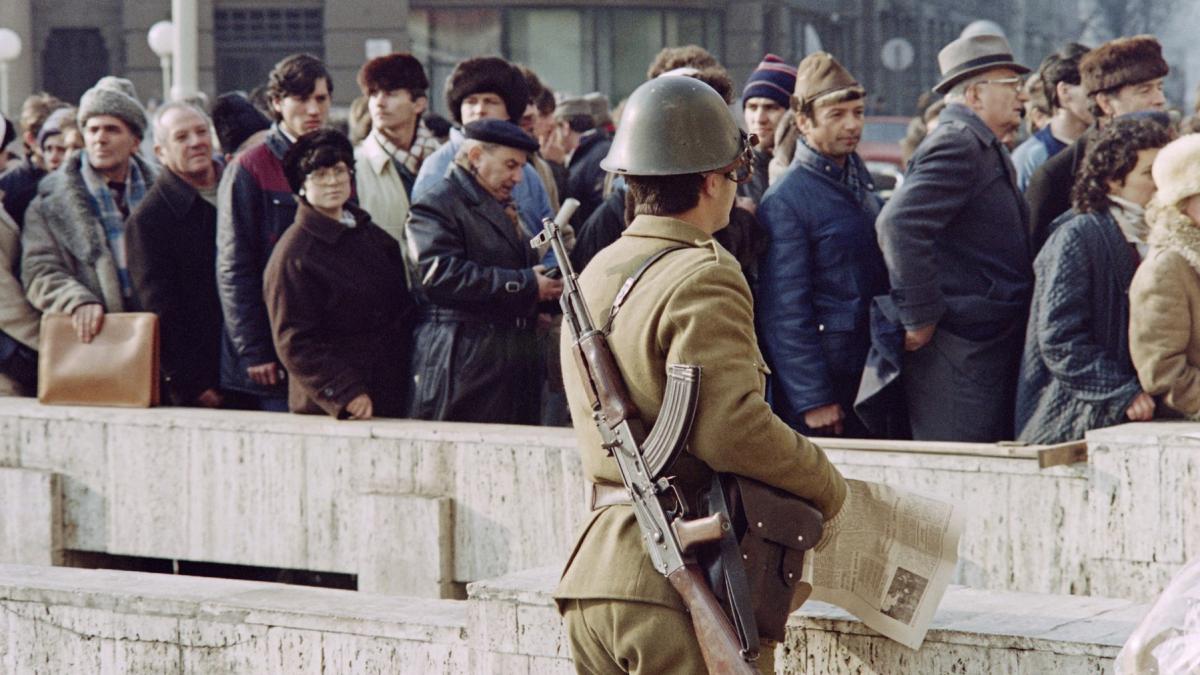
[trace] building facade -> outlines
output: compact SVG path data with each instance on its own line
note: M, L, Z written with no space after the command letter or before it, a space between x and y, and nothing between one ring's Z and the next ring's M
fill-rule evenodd
M273 63L288 52L307 51L327 60L335 81L335 103L346 104L357 95L353 75L368 53L368 43L411 50L426 64L435 87L430 100L441 108L441 85L455 62L470 55L499 54L532 67L558 92L602 91L618 102L643 80L650 60L663 46L696 43L708 48L725 63L740 84L765 52L773 52L793 63L817 48L835 54L870 89L873 114L911 114L917 98L937 81L936 52L972 21L985 18L1003 26L1019 58L1034 67L1049 50L1080 33L1075 3L1049 3L1032 0L568 0L199 0L200 85L209 95L232 89L250 90L262 82ZM146 43L147 28L171 14L168 0L6 0L0 4L0 24L16 29L26 43L25 54L12 66L12 98L17 101L31 91L44 89L72 101L103 74L120 74L133 80L142 98L161 97L161 65ZM890 44L893 59L885 59L883 49L896 37L908 45Z

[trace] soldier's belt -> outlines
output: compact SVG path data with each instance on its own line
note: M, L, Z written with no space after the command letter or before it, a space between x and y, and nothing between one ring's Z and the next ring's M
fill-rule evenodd
M609 506L620 505L628 505L632 503L627 490L624 486L620 486L591 483L590 507L593 512Z

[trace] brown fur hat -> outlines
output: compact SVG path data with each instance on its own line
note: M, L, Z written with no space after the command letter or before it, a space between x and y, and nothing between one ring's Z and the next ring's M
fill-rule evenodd
M461 105L464 99L473 94L484 93L495 93L503 99L511 121L515 123L519 122L524 113L530 98L529 87L521 71L514 65L499 57L476 57L458 63L448 78L445 87L446 102L450 112L455 121L462 125L461 112Z
M1151 35L1118 38L1103 44L1084 55L1079 64L1081 83L1088 95L1167 76L1170 67L1163 57L1161 44Z
M424 96L429 87L429 83L421 63L409 53L393 53L368 60L358 72L357 81L364 95L368 95L372 91L390 91L403 88L415 97Z

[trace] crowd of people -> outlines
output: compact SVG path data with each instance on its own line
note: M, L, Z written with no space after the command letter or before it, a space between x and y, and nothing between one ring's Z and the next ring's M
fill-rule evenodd
M0 174L0 394L31 395L35 388L40 313L70 313L78 339L87 343L103 330L106 313L148 310L160 316L163 389L171 405L288 411L364 420L375 416L496 423L563 425L570 423L560 359L562 273L553 251L528 244L568 197L581 203L565 233L576 272L620 238L637 213L625 179L602 169L622 114L600 94L558 96L529 69L494 56L458 62L444 85L447 121L430 112L427 71L412 54L396 53L368 60L358 72L359 97L343 130L330 120L334 82L322 60L300 53L278 62L259 91L167 102L148 114L129 80L105 76L72 105L41 93L26 99L18 124L23 153ZM805 434L934 440L1058 442L1122 421L1200 415L1200 139L1168 114L1162 84L1170 69L1151 36L1116 39L1092 49L1072 43L1048 56L1035 73L1015 60L1004 37L981 35L957 39L940 50L938 96L913 120L903 179L885 203L858 151L869 92L832 54L816 51L794 67L768 53L739 90L714 55L697 46L665 48L648 67L647 78L694 77L740 108L753 155L736 172L737 198L716 241L733 255L750 286L771 406L788 425Z

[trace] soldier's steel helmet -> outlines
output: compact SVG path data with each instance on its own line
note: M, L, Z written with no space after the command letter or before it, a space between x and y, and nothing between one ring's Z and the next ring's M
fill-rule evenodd
M604 170L622 175L645 176L659 176L704 173L730 166L749 148L748 142L722 97L710 86L692 77L680 76L661 76L643 83L630 96L625 105L611 148L600 165Z

